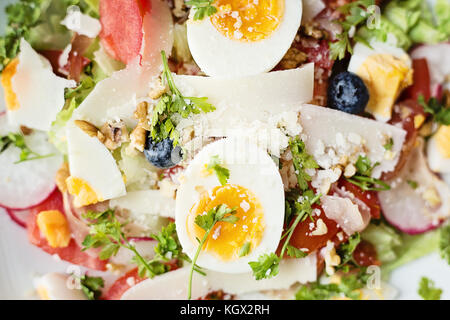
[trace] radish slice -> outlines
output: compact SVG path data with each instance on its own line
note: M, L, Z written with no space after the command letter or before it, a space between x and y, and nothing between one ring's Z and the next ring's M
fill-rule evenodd
M391 190L379 192L379 200L386 220L393 225L404 232L410 234L419 234L435 228L439 226L442 220L450 216L450 188L433 174L427 166L425 157L423 151L423 142L420 138L418 146L413 149L407 162L399 174L398 177L388 182L391 186ZM413 182L417 183L417 189L410 186Z
M0 154L0 191L0 206L12 209L25 209L36 205L45 200L54 189L55 185L54 179L57 171L61 165L62 161L62 157L51 144L47 142L47 137L45 133L35 131L30 135L25 137L26 142L36 153L44 155L49 154L56 154L53 156L36 160L28 161L16 164L20 157L21 150L13 146L8 147L5 151ZM10 132L17 132L17 128L9 124L5 115L0 115L0 136L6 135Z
M14 222L19 226L23 228L26 228L26 223L28 216L30 213L29 209L21 210L5 209L7 213L13 222Z

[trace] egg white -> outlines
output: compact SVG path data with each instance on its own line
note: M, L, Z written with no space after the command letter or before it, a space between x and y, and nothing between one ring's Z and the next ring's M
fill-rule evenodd
M201 69L209 76L227 77L253 75L270 71L283 57L291 45L300 26L302 14L302 1L298 0L285 0L285 6L284 13L278 28L268 37L262 40L245 42L228 38L218 31L211 22L211 19L207 17L200 21L194 21L192 15L187 24L187 33L189 48L194 59Z
M72 123L69 123L66 130L68 146L68 155L70 171L71 176L83 179L96 192L97 196L104 200L110 199L122 196L126 194L125 186L123 178L115 160L107 148L95 137L91 137Z
M13 111L8 110L8 118L11 123L22 125L39 130L48 131L57 114L63 107L65 102L64 95L64 88L76 87L76 82L72 80L68 80L55 75L49 62L35 51L33 49L28 42L22 39L20 46L20 52L18 56L19 62L17 66L16 72L12 78L12 88L17 97L19 108Z
M206 176L202 173L205 167L210 161L212 156L218 155L224 166L229 169L230 173L228 184L240 185L253 193L261 203L264 217L265 228L259 245L251 250L248 255L231 261L222 261L204 250L200 253L197 264L207 269L228 273L242 273L251 271L248 262L257 260L260 255L273 252L277 249L279 243L284 221L284 193L283 184L277 167L272 159L266 152L254 145L245 141L231 138L226 138L210 144L201 150L190 163L185 172L180 186L177 192L175 217L177 233L182 247L189 257L193 258L198 245L196 241L190 237L187 231L187 219L193 205L199 201L199 194L195 188L200 186L209 191L220 184L215 174Z
M370 56L378 54L388 54L393 56L405 62L408 67L411 68L412 62L408 54L402 49L394 46L389 43L375 41L371 41L370 44L371 48L364 44L358 42L354 47L352 56L349 63L348 71L355 73L357 73L361 66Z

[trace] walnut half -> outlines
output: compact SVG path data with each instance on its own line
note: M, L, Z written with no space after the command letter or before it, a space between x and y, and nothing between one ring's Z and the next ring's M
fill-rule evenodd
M109 150L114 150L121 146L121 144L129 141L129 134L125 124L122 120L118 121L114 121L105 123L99 131L105 136L104 144Z

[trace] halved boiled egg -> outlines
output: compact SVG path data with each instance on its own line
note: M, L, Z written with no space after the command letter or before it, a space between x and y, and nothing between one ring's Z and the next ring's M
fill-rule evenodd
M252 75L270 71L282 58L289 48L300 26L302 14L302 1L298 0L215 0L214 5L217 9L216 13L201 20L194 20L195 9L193 9L187 28L188 43L194 60L207 75L226 77Z
M193 258L198 246L197 238L201 239L206 232L195 223L196 216L203 215L209 210L224 204L236 210L235 216L239 219L235 223L223 222L216 223L209 235L197 261L199 266L212 270L228 273L242 273L251 271L248 262L257 260L259 255L276 251L283 227L284 215L284 191L282 181L277 167L271 157L263 150L243 139L225 138L208 145L200 151L190 163L185 172L180 186L177 192L175 218L178 236L183 249L189 257ZM206 168L213 159L219 159L221 166L229 170L229 179L224 185L220 183L215 172Z
M411 60L406 52L387 43L372 41L370 44L372 48L364 44L360 43L356 44L349 64L348 71L355 73L363 80L369 91L370 97L366 110L374 116L377 120L385 122L391 118L393 106L397 98L400 94L402 90L412 84L412 78L413 72L411 64Z
M427 155L428 163L431 169L436 172L443 173L450 173L450 126L442 125L437 131L429 140L427 144Z
M48 131L57 114L63 107L65 102L64 95L65 88L76 87L76 82L72 80L67 80L55 75L49 62L35 51L33 49L28 42L22 39L20 46L20 52L17 58L11 61L4 70L2 77L2 84L4 89L9 121L18 125L22 125L39 130Z
M109 150L95 137L91 137L86 133L72 123L67 125L68 160L69 158L70 176L66 181L68 192L74 196L74 205L79 207L122 196L126 193L124 180L115 160Z

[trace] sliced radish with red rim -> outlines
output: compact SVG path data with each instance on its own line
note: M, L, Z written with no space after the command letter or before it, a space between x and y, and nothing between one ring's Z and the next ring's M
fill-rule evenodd
M40 159L16 163L20 158L21 149L10 146L0 154L0 206L5 208L14 209L25 209L37 205L46 199L55 188L55 184L54 180L57 171L61 165L63 160L62 156L47 140L47 136L44 132L33 131L33 133L25 137L26 144L35 152L41 155L53 154L53 156ZM10 132L17 132L19 128L9 125L6 114L0 115L0 136L6 135Z

